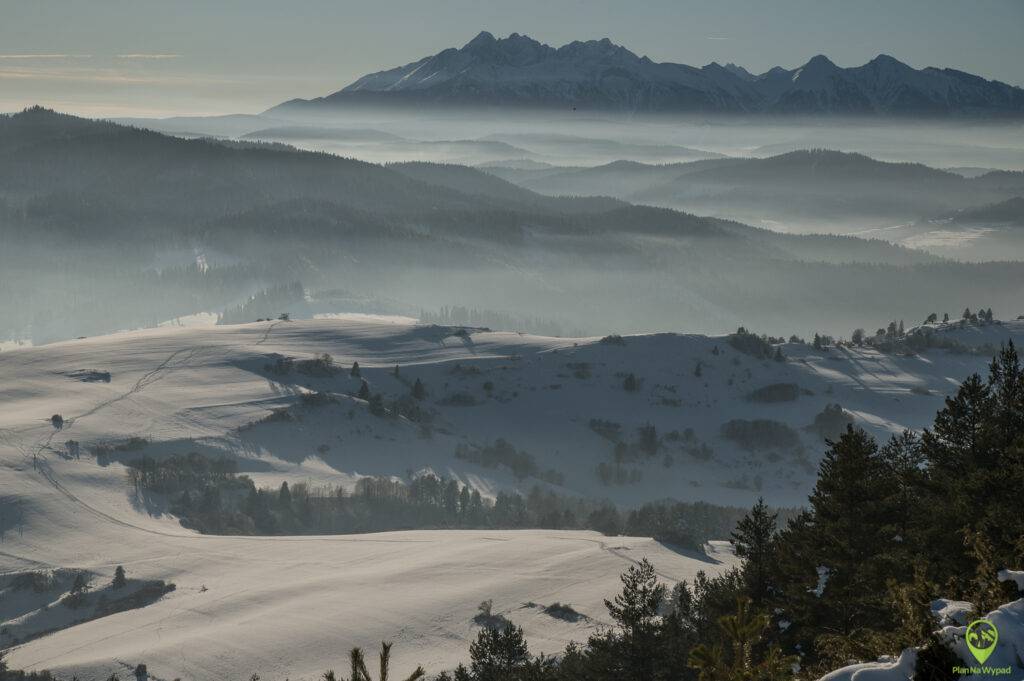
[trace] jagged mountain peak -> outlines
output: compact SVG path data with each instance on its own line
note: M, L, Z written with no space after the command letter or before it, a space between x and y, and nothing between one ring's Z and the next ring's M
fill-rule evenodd
M838 69L839 67L826 56L822 54L818 54L814 56L804 65L803 69L818 68Z
M485 30L479 33L471 40L464 45L462 49L468 49L481 46L494 44L497 41L493 34Z
M364 76L340 91L319 100L293 100L280 108L371 103L377 105L485 106L657 112L964 116L1024 116L1024 90L952 69L914 69L884 52L859 67L842 68L822 53L792 71L777 66L757 76L732 63L712 62L701 68L644 58L607 38L573 41L556 48L517 32L501 38L483 30L461 48L449 48L410 64Z

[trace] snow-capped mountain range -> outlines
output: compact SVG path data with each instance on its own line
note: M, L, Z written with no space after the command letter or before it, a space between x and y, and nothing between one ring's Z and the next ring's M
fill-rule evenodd
M1024 89L952 69L926 68L917 70L887 55L880 55L861 67L841 68L820 54L795 70L776 67L757 75L733 64L712 63L699 68L681 64L654 62L606 39L574 42L555 48L516 32L501 40L484 31L460 49L450 48L403 66L366 75L341 90L322 98L289 101L271 110L280 113L323 108L333 105L374 104L464 106L510 106L634 112L669 112L961 116L1024 116Z

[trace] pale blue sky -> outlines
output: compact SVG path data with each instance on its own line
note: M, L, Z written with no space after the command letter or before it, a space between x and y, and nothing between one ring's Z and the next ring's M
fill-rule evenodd
M914 66L948 66L1024 86L1024 0L638 0L378 0L374 2L303 0L0 0L0 110L9 111L34 103L92 115L158 115L260 111L288 98L319 96L336 90L365 73L402 64L451 46L461 46L482 29L501 36L517 31L556 46L572 40L607 37L655 60L699 64L733 61L757 73L775 65L794 67L821 52L842 66L859 65L883 51Z

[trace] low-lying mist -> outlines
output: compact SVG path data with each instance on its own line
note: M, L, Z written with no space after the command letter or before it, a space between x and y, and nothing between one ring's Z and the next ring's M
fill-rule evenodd
M796 125L586 118L575 122L566 116L372 118L317 122L320 139L381 153L390 144L398 158L420 143L434 161L491 147L523 149L547 159L517 158L477 168L436 163L373 164L329 154L303 152L285 144L254 141L251 130L281 123L246 116L214 122L234 139L188 139L34 110L0 120L0 180L0 339L45 342L163 323L204 312L236 323L280 314L383 313L443 320L443 308L474 310L459 317L539 333L596 335L674 330L723 334L741 325L773 335L848 334L856 327L873 328L898 318L915 324L929 314L992 306L1004 318L1024 312L1024 263L956 262L954 253L910 249L887 241L882 226L897 218L906 222L897 242L926 239L938 219L963 231L998 222L1003 234L1017 234L1015 196L1024 192L1024 172L990 172L970 177L916 165L882 163L862 155L807 150L769 158L724 158L729 143L745 146L802 135L835 135L837 141L904 138L906 148L925 144L925 134L910 124ZM733 221L741 211L806 215L845 222L880 239L778 233ZM944 125L981 153L990 134L1019 140L1018 127ZM208 119L147 123L199 136ZM714 214L717 218L634 204L647 202ZM585 166L619 154L643 161ZM674 154L701 158L669 163Z

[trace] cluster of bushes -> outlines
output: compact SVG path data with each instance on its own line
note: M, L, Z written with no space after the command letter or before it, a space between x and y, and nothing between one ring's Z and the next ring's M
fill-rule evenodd
M794 401L798 399L800 392L799 386L794 383L775 383L756 389L750 393L749 398L751 401L763 403L772 403Z
M513 445L502 438L498 438L493 444L483 446L459 444L456 449L455 454L456 458L493 469L502 466L510 470L517 479L522 480L528 477L532 477L543 480L552 484L560 485L564 483L564 478L561 473L553 469L541 470L534 457L528 452L516 449Z
M752 420L734 419L724 423L721 427L721 434L723 438L733 441L742 448L751 451L781 448L793 448L800 445L799 433L784 423L768 419L756 419Z
M827 405L815 417L813 422L807 426L807 430L818 435L823 440L834 440L839 438L849 425L853 423L853 417L837 403Z
M728 343L735 350L759 359L772 359L783 362L785 358L780 349L773 346L786 342L784 338L777 338L764 335L759 336L748 331L743 327L739 327L737 332L728 336Z
M342 367L338 366L330 354L325 353L312 359L300 360L278 355L272 355L272 362L265 363L263 367L264 371L278 375L286 375L295 371L299 373L311 376L333 376L343 371Z

